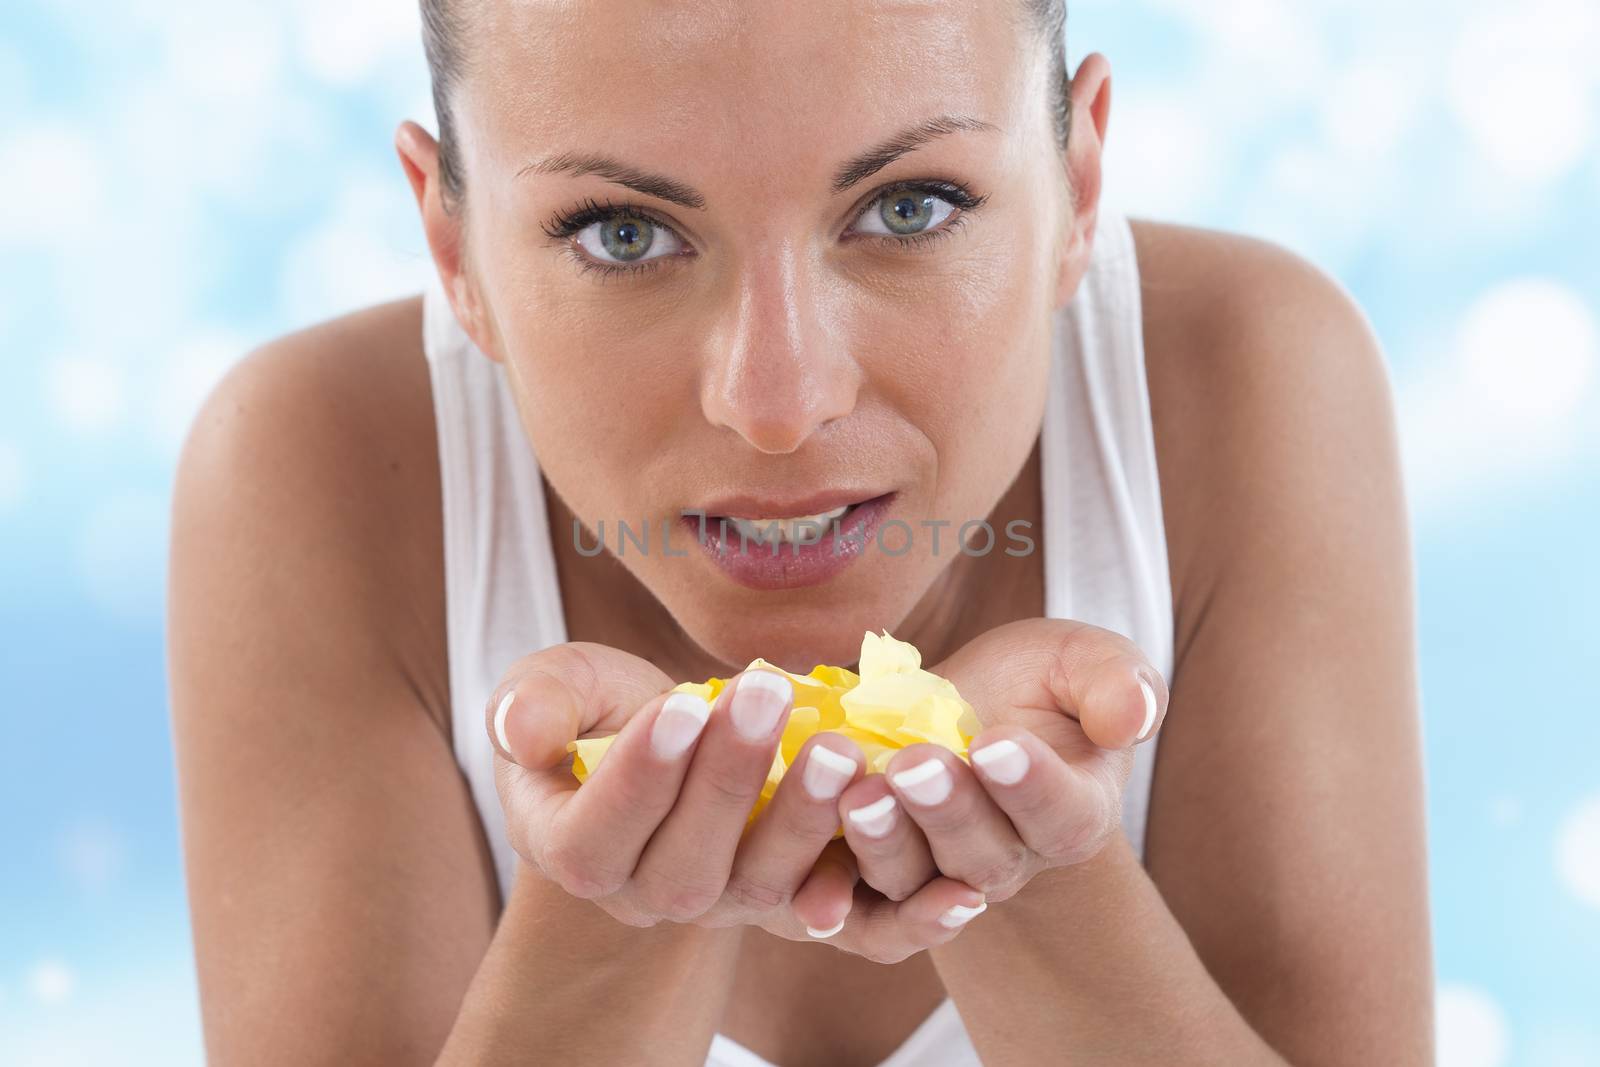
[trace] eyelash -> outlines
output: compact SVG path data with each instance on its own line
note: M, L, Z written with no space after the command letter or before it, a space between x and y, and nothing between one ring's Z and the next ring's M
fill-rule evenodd
M988 201L988 195L974 195L958 183L946 180L920 180L894 183L881 188L866 202L863 211L877 203L890 192L904 189L938 196L957 207L957 213L935 229L903 237L874 234L860 235L865 238L877 238L896 248L923 246L948 236L965 222L966 216ZM673 229L648 210L628 202L616 203L607 198L603 204L587 197L578 207L569 212L555 214L541 229L553 240L563 241L594 223L622 215L646 218L654 225ZM597 262L581 251L569 245L563 250L577 262L582 273L597 272L602 281L609 277L639 273L655 269L659 261L672 257L661 256L632 265L609 264Z

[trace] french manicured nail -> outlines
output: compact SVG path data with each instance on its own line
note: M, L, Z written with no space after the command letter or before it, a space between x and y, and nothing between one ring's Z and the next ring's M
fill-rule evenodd
M1144 721L1135 739L1143 740L1151 729L1155 721L1157 713L1157 704L1156 697L1151 686L1143 677L1139 677L1138 681L1144 700Z
M948 928L960 927L985 910L988 902L984 901L975 907L970 907L955 905L945 911L939 920L942 925Z
M502 751L508 755L510 754L510 747L505 728L508 712L515 699L515 688L505 694L497 708L494 718L494 728L497 739Z
M953 778L942 762L936 758L931 758L914 767L891 776L892 782L919 804L931 806L943 802L950 794L953 787Z
M835 752L820 744L813 744L808 753L802 779L802 783L808 793L817 800L830 800L837 797L854 776L857 764L853 758Z
M852 823L863 833L870 837L879 838L887 835L894 826L896 801L893 795L886 795L875 802L850 810L847 814Z
M862 805L857 808L851 808L847 814L858 830L870 837L885 837L894 827L894 793L886 793L868 805Z
M845 924L845 920L841 919L839 923L830 928L824 929L819 929L806 926L807 933L814 938L823 939L830 937L838 933L842 929Z
M735 728L745 738L753 741L766 739L777 724L792 693L792 686L789 680L776 672L758 669L741 675L730 709Z
M1019 782L1025 775L1029 767L1029 758L1025 750L1013 740L1001 739L970 752L970 758L990 777L1001 784L1009 785Z
M676 692L667 697L652 727L650 743L657 756L663 759L677 758L692 745L701 732L710 714L709 704L701 697L689 692Z

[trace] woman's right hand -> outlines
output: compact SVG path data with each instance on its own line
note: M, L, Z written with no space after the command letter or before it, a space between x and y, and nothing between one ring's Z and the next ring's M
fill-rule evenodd
M669 692L674 682L650 662L612 647L571 641L523 657L507 672L486 706L486 725L497 753L496 778L511 844L527 863L574 896L589 899L623 923L644 928L665 920L715 927L750 924L791 940L828 939L836 948L889 964L956 937L961 927L940 922L949 912L964 916L983 903L981 894L962 882L936 875L900 900L889 900L864 883L846 841L832 839L840 824L839 794L860 778L866 762L857 744L840 734L822 732L808 739L768 805L746 831L747 816L759 797L792 705L793 685L777 671L745 671L729 681L712 709L694 694ZM618 733L599 765L581 785L571 771L566 745L582 735ZM906 866L921 869L920 856L906 856Z

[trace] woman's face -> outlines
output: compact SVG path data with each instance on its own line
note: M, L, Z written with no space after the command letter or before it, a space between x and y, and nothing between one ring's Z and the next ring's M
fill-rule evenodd
M1030 453L1043 411L1053 312L1075 287L1087 252L1076 238L1063 161L1052 135L1046 54L1011 9L990 0L816 0L687 3L553 2L475 3L465 46L470 68L454 100L466 205L459 222L466 255L451 286L459 315L483 351L505 364L525 429L550 483L587 528L580 543L589 550L597 533L708 654L732 664L763 656L794 668L853 660L864 630L897 627L959 553L954 534L963 521L985 519ZM805 547L750 539L719 516L761 519L814 515L869 501L843 515L834 539ZM1015 544L996 528L993 553Z

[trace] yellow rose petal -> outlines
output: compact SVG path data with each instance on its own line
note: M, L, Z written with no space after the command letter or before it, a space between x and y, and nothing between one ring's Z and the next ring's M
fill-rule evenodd
M835 689L851 689L860 681L859 676L845 668L825 665L817 665L810 673L809 677L818 682Z
M967 745L981 727L980 719L951 682L921 668L920 650L883 632L864 634L857 674L843 667L818 664L807 675L795 675L759 657L745 669L770 669L786 675L796 687L795 703L759 795L745 823L750 826L773 797L780 782L807 740L820 731L833 731L852 740L861 748L869 773L884 773L891 758L906 745L925 742L942 745L968 761ZM614 740L614 736L580 739L566 746L574 753L573 771L581 783L592 772ZM673 691L693 692L713 705L730 680L713 677L702 683L685 682L673 687ZM844 836L840 826L833 838Z
M820 712L815 707L797 707L792 710L781 739L779 750L785 767L793 762L801 746L817 731L820 721Z
M874 678L896 673L908 673L918 671L921 665L921 654L912 644L895 640L885 630L881 636L867 632L864 636L859 662L860 674L863 679Z
M617 736L614 734L595 738L581 738L568 743L567 750L573 753L573 772L580 782L585 780L598 764Z

